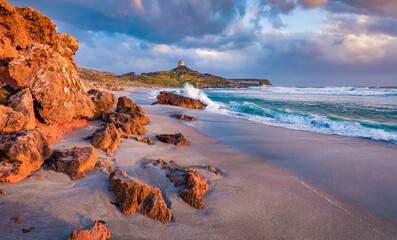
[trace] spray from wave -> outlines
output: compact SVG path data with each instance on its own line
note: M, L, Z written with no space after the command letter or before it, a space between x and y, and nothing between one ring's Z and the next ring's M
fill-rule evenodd
M183 95L194 99L199 100L207 105L206 110L212 111L216 111L219 110L221 104L215 102L210 99L204 92L199 89L194 88L191 84L187 83L186 82L183 86Z

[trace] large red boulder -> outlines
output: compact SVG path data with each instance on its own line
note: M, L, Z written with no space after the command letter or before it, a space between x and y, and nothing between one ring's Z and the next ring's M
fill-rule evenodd
M15 132L23 129L24 126L26 121L24 115L21 113L13 110L12 108L4 106L5 105L0 105L0 132L9 133Z
M176 134L162 134L156 135L156 138L165 143L170 144L174 144L178 146L187 146L189 145L189 141L186 139L182 133L178 133Z
M157 97L157 102L153 104L159 103L157 104L164 104L178 106L187 108L198 109L204 109L207 105L198 100L196 100L192 98L186 97L168 92L166 91L162 91Z
M117 149L118 145L121 141L121 138L124 134L122 130L117 128L114 124L110 123L109 123L99 127L94 133L91 141L93 146L98 149L102 150L108 153L112 153Z
M125 171L119 170L115 170L110 174L109 179L110 185L110 189L116 195L117 201L121 209L123 214L131 214L136 211L155 220L157 220L165 224L171 222L171 212L168 208L162 197L160 189L151 187L147 185L143 184L132 178L127 175Z
M69 175L72 180L84 178L86 173L94 169L96 162L98 158L98 155L96 151L93 147L75 147L66 151L54 151L53 155L48 161L49 166L49 170L53 170L58 172L62 172Z
M52 153L52 149L48 142L44 137L40 130L36 129L31 130L20 131L9 134L0 133L0 162L5 162L1 164L0 182L16 182L24 179L32 172L38 170L44 162Z
M7 101L7 106L11 107L13 110L22 113L26 120L24 125L22 129L25 130L34 129L35 127L35 117L33 99L31 93L29 89L25 89L9 97Z
M91 228L90 228L83 230L81 226L77 229L70 233L68 240L103 240L110 239L111 237L111 233L107 228L105 224L105 222L96 220Z
M94 89L90 89L88 92L89 96L94 103L95 107L94 111L96 114L95 113L95 118L101 118L103 112L110 110L116 105L117 101L117 100L116 96L112 93L101 91Z

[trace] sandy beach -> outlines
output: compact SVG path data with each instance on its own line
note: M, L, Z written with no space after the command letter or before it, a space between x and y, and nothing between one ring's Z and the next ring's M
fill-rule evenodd
M12 184L0 184L8 193L7 198L0 198L0 235L2 239L67 239L68 234L80 225L89 226L96 220L103 220L112 234L112 239L395 239L397 235L397 209L393 203L397 198L395 185L397 164L393 162L397 149L394 145L385 143L269 127L245 120L200 110L190 110L178 107L162 105L150 105L154 100L148 98L150 90L130 90L114 93L119 96L128 96L141 106L151 120L145 135L153 138L157 134L182 132L190 142L192 146L177 146L165 144L156 140L154 145L150 146L132 139L124 139L112 157L107 157L104 152L98 151L100 157L110 159L112 167L119 167L137 180L160 189L167 205L172 212L172 221L168 224L163 224L140 214L123 215L115 204L115 196L109 189L108 173L99 167L88 173L86 178L73 181L65 174L41 169L23 181ZM194 209L177 196L178 191L159 167L151 166L145 169L143 164L159 158L167 161L174 160L183 166L192 167L211 165L222 171L222 177L207 171L201 171L209 183L209 191L204 194L205 203L202 210ZM77 146L89 146L90 142L82 140L104 122L97 120L88 125L74 130L75 134L64 136L65 140L53 145L53 150L62 150ZM168 117L173 113L185 113L198 118L196 122L187 123ZM23 217L27 220L18 225L11 221L15 217ZM31 232L23 234L20 229L35 226ZM40 180L37 176L43 174L44 178Z

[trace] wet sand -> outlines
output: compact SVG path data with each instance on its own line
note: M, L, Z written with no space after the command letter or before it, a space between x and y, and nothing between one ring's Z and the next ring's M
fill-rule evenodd
M382 220L366 207L337 195L336 190L351 187L351 196L366 196L367 190L358 187L356 176L367 175L367 164L360 163L359 167L352 167L353 163L369 155L364 153L350 160L350 168L341 166L344 151L355 149L355 144L363 142L369 150L379 153L377 158L387 163L392 161L378 156L395 153L396 149L391 146L331 136L327 136L269 127L262 128L253 123L208 112L160 105L150 106L151 100L146 97L149 90L135 90L116 93L120 95L128 95L144 109L151 121L145 135L153 137L157 134L182 132L191 143L189 147L168 145L157 141L151 146L129 139L124 139L110 159L114 167L118 166L140 181L161 189L164 198L173 215L171 223L165 225L139 214L123 215L117 207L110 202L116 202L113 193L109 192L108 174L99 168L87 174L87 178L71 181L66 174L40 170L24 181L13 184L0 184L8 193L7 197L0 197L0 239L65 239L72 230L80 225L87 226L92 224L95 219L103 220L112 234L112 239L396 239L397 229L394 223ZM146 162L158 158L168 161L173 160L184 166L201 166L212 165L222 171L223 177L207 172L202 172L209 181L209 191L203 195L205 202L202 211L192 208L176 195L178 191L166 177L163 171L156 167L142 168ZM90 144L82 139L90 134L102 123L95 121L88 125L75 131L80 134L64 136L64 141L54 145L52 149L66 149ZM393 165L387 165L379 178L366 177L368 182L384 180L385 186L395 178L387 175L393 170ZM197 122L187 123L168 117L172 113L187 113L198 118ZM352 180L345 187L339 186L350 170ZM11 217L23 217L27 220L18 225L11 221ZM329 183L329 189L319 184L339 177L343 179ZM37 227L30 232L23 234L21 228ZM326 163L332 154L339 159ZM389 197L396 193L393 188L389 188ZM384 169L373 163L373 169ZM36 179L39 174L46 176L41 180ZM103 152L98 151L100 157L106 157ZM372 205L376 203L367 199ZM382 196L372 196L376 199Z

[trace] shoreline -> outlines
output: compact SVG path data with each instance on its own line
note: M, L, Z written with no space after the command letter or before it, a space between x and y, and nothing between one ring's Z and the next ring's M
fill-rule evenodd
M126 95L143 108L151 122L147 127L146 137L162 133L183 133L191 143L190 147L169 145L155 140L155 144L150 146L131 139L123 139L118 148L110 159L113 166L118 166L140 182L160 188L166 203L172 212L172 223L164 224L139 214L123 215L114 204L115 196L109 190L108 174L104 170L97 168L87 174L86 178L71 181L66 174L41 169L25 180L15 184L0 184L8 193L7 198L0 198L0 222L4 227L0 229L0 235L10 239L65 239L69 233L80 225L85 226L91 225L95 219L103 220L112 234L112 239L290 239L342 239L394 239L397 235L397 227L367 213L348 203L341 201L310 183L283 169L256 157L227 145L224 139L220 140L203 134L193 124L205 122L219 128L205 111L187 109L164 105L150 105L153 101L147 98L147 90L131 90L114 93L119 96ZM162 170L153 166L143 169L144 162L160 158L166 161L174 160L182 166L202 166L211 165L222 171L222 177L203 171L204 176L209 182L209 191L203 195L205 202L202 210L197 210L189 206L177 195L178 190L166 177ZM61 150L73 147L91 145L82 139L91 134L103 121L97 120L83 127L74 130L75 134L63 136L65 140L51 146L55 150ZM187 124L167 116L175 112L183 112L199 118L196 122ZM9 220L13 217L24 217L26 221L18 225ZM35 226L33 231L23 234L20 228ZM105 152L98 151L99 156L106 158ZM41 181L36 177L40 174L45 175Z

